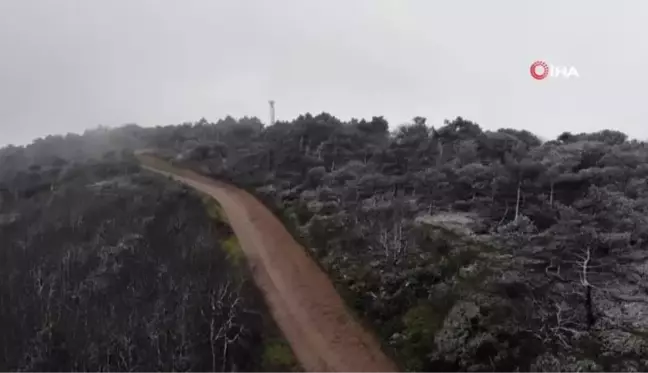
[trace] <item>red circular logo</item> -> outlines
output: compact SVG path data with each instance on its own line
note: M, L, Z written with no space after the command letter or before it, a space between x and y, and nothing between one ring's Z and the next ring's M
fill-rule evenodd
M533 78L537 80L541 80L544 79L548 76L549 72L549 68L547 64L543 61L535 61L530 67L530 73ZM540 74L537 70L541 70Z

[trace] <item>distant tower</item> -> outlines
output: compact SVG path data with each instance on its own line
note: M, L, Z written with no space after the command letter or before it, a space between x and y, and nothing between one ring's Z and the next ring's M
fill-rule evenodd
M270 110L270 125L273 125L275 121L275 101L273 100L269 100Z

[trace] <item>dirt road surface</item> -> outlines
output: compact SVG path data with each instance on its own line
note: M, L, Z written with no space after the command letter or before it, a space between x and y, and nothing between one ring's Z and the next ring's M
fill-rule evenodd
M184 169L178 169L151 157L139 154L144 168L173 178L215 198L222 206L248 260L255 281L262 291L274 318L283 332L304 369L311 372L332 371L362 371L366 372L396 371L397 367L381 350L378 341L360 325L351 315L328 277L293 238L278 219L257 199L243 190Z

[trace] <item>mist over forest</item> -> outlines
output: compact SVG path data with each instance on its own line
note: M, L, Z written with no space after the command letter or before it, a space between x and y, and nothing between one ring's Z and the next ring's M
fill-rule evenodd
M406 371L648 371L648 250L648 144L611 129L592 133L563 133L555 139L542 140L529 131L506 128L490 131L461 116L436 125L419 116L392 131L383 117L342 121L327 112L266 125L252 116L155 127L127 126L89 130L82 134L52 135L25 145L0 148L0 365L0 370L217 370L299 370L293 355L270 318L237 250L236 238L216 207L191 190L141 169L133 152L146 148L169 162L246 189L267 204L333 280L350 308L377 334L385 350Z

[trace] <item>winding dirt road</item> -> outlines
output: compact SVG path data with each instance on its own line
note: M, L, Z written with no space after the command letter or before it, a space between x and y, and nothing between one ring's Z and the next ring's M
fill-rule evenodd
M179 169L141 152L138 156L144 168L173 178L215 198L222 206L248 260L256 283L262 291L274 318L286 337L302 366L308 371L365 371L396 371L397 367L381 350L378 341L360 325L351 315L328 277L293 238L278 219L258 200L243 190L184 169Z

